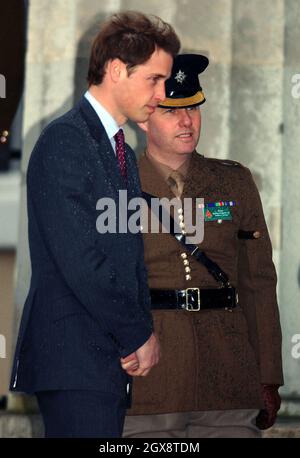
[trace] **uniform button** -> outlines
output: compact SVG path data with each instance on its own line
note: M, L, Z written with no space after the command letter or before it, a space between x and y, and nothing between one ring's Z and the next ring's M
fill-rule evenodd
M191 272L191 268L189 267L185 267L185 271L186 273L190 273Z
M179 223L179 225L182 229L185 228L185 224L183 221Z
M186 231L184 230L183 230L180 232L184 235L186 235Z
M5 143L7 142L7 138L3 136L0 137L0 142L4 144Z
M218 224L220 224L224 221L222 219L218 219L217 223L218 221Z
M179 214L178 217L180 221L183 221L184 217L182 214Z
M7 130L4 130L2 133L2 134L4 137L8 137L9 133Z
M186 259L184 259L183 263L186 267L187 266L189 265L189 261Z
M180 207L177 211L179 215L183 214L183 209L181 208Z
M185 253L181 253L181 257L184 259L188 258L187 257L187 254Z
M187 274L189 275L186 275L186 278L185 276L186 280L191 280L191 275Z

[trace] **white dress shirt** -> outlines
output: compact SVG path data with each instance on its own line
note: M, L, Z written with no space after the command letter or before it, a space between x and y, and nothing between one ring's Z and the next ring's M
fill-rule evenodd
M100 120L103 125L106 132L111 143L113 149L116 154L116 146L114 136L119 130L120 128L113 117L111 115L92 94L88 90L84 95L91 105L97 114Z

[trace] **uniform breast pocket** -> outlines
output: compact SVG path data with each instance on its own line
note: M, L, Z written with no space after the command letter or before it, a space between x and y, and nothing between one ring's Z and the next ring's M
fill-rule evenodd
M237 240L238 226L233 220L222 220L218 221L206 221L204 225L204 243L214 248L222 243L227 245Z

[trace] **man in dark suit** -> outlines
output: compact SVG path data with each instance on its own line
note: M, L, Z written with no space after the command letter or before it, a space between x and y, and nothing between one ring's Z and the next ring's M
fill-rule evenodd
M88 75L89 90L73 109L50 124L41 135L32 153L27 174L29 233L32 273L30 289L25 305L18 338L10 389L36 394L45 425L46 437L117 437L121 435L125 411L130 395L131 379L121 367L120 359L132 354L135 359L136 376L145 376L159 360L159 345L153 332L144 262L142 237L140 233L99 233L97 203L100 198L110 198L119 206L119 190L127 190L129 199L140 195L140 187L134 153L125 143L121 126L129 118L135 121L146 121L155 108L165 97L164 81L170 76L173 58L179 50L180 43L172 27L155 17L147 17L135 11L115 15L102 27L93 44Z

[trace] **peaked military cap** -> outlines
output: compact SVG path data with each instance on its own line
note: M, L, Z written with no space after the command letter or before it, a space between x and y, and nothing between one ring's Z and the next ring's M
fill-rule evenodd
M192 54L182 54L175 57L174 59L171 76L165 83L166 91L166 99L157 106L167 108L186 108L203 104L205 101L205 97L200 84L198 76L201 73L205 70L209 63L208 58L202 55Z

